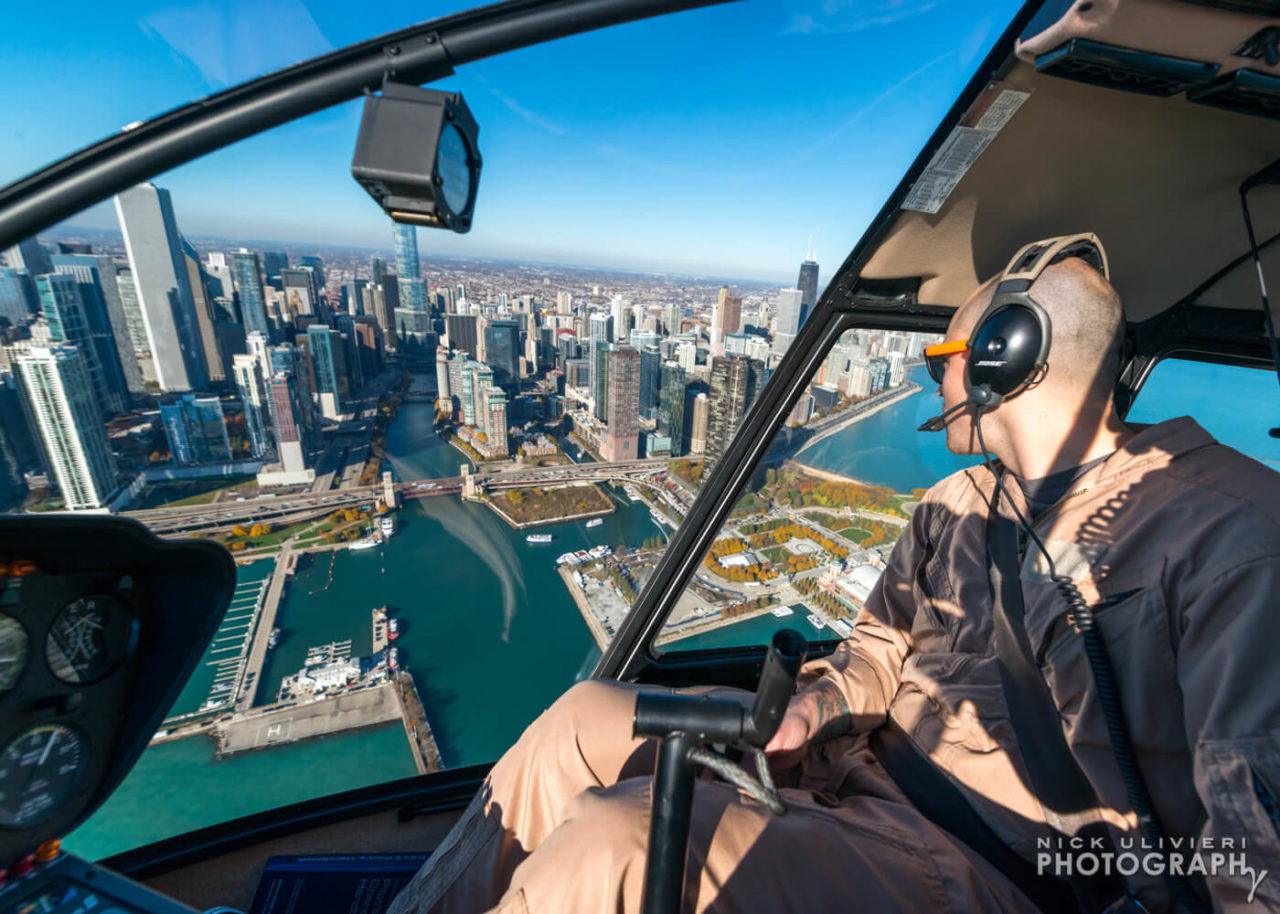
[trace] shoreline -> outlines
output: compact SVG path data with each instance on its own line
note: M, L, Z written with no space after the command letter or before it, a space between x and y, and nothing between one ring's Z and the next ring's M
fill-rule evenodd
M588 512L522 522L517 521L510 517L489 497L480 500L486 505L513 529L520 530L555 524L602 517L615 513L616 509L612 502L605 508ZM597 486L597 483L588 483L588 485Z
M831 481L847 481L865 486L879 488L890 488L849 476L812 466L803 460L803 454L815 445L829 437L850 428L887 408L898 404L925 389L913 381L908 381L891 396L871 408L848 417L820 433L784 462L793 464L816 474L829 474L825 477Z

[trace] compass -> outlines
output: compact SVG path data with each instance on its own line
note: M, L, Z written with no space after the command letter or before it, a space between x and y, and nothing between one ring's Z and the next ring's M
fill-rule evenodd
M114 672L133 650L137 634L137 621L131 610L115 597L103 595L91 595L78 598L68 604L56 615L46 638L45 655L50 671L65 683L84 685L99 681Z

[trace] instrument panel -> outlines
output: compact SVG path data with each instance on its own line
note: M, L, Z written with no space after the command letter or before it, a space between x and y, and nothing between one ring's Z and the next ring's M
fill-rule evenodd
M106 799L134 764L176 698L220 622L234 587L234 563L222 548L209 543L160 540L135 522L109 517L22 517L0 517L0 868L14 866L44 842L69 833ZM31 911L61 911L50 894Z

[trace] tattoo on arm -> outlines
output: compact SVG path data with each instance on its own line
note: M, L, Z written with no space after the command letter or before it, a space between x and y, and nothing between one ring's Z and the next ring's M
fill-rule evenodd
M835 684L827 680L820 680L810 691L814 708L812 740L821 741L849 733L852 729L852 713L844 696Z

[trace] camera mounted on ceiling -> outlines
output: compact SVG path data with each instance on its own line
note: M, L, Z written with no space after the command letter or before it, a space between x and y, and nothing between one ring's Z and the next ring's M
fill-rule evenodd
M477 140L478 126L461 94L432 90L388 80L380 93L367 96L352 164L353 177L394 221L466 233L471 229L481 163Z

